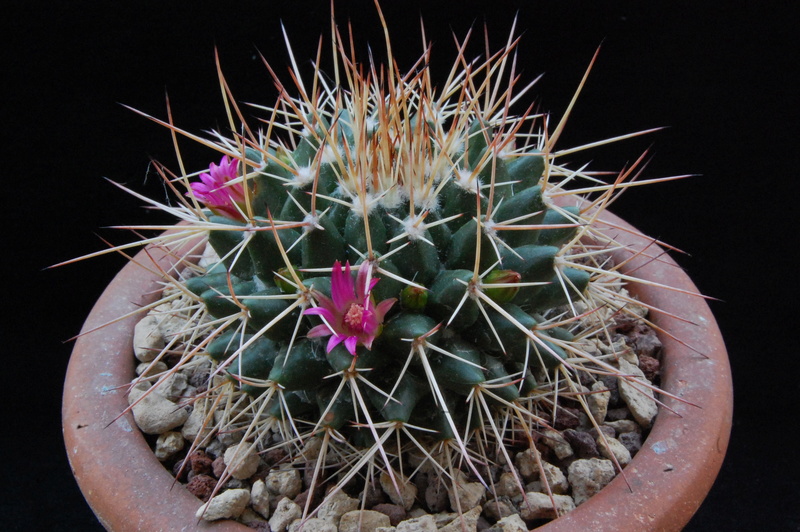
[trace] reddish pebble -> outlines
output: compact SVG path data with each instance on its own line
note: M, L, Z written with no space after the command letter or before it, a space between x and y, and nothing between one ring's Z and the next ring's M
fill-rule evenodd
M225 471L226 465L222 456L215 458L212 464L212 471L215 478L220 478Z
M660 369L660 362L655 358L645 355L639 356L639 367L642 371L647 379L652 382L656 379L659 373Z
M201 450L197 450L187 457L188 458L191 470L196 474L210 474L212 471L212 466L213 460L208 454Z
M205 502L209 500L217 483L216 479L204 474L199 474L201 475L194 476L189 482L186 487L193 495Z

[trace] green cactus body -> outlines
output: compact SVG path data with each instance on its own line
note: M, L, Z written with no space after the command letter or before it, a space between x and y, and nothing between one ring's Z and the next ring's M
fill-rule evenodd
M242 362L235 375L275 383L283 392L325 390L315 395L320 414L327 409L330 420L308 419L339 431L347 431L359 407L376 419L405 422L414 417L412 405L438 387L463 398L489 381L503 382L499 396L512 403L531 388L516 384L510 376L557 366L565 354L559 347L533 336L537 321L530 312L542 313L581 298L590 276L574 267L558 272L555 262L563 244L576 234L577 209L549 209L539 150L531 148L505 160L490 154L499 126L476 114L466 130L453 132L463 138L447 145L468 146L466 153L447 155L448 148L429 139L425 155L451 160L440 171L443 184L422 219L410 195L435 194L436 182L420 180L397 173L360 180L357 161L323 161L325 145L345 154L356 141L350 109L343 109L335 126L301 138L285 158L310 177L302 186L285 186L293 177L276 159L275 150L265 149L257 158L273 159L253 173L253 223L259 230L246 232L247 223L212 217L225 228L210 230L209 241L236 282L230 285L218 266L190 282L214 317L223 318L238 314L246 315L246 330L261 335L277 354L265 355L263 344L253 344L234 359ZM326 354L323 340L301 338L297 334L322 325L323 319L288 311L294 297L307 297L307 303L332 296L329 270L338 262L369 268L369 256L394 278L372 271L378 282L371 296L403 301L388 312L373 345L358 347L355 357L340 344ZM391 397L383 397L373 389L363 405L345 401L331 374L365 370L364 377L392 391ZM518 279L521 286L501 292L479 282L486 273ZM289 267L307 277L293 294L275 285L276 273L287 279ZM488 195L484 185L494 185L492 224L511 230L487 230ZM404 185L400 201L390 205L379 198ZM478 291L503 300L497 310L482 300ZM392 133L379 128L370 133L378 142ZM280 221L270 222L264 215L279 207ZM312 191L316 180L317 205L312 211ZM334 187L335 176L353 176ZM252 360L260 355L266 361L261 366ZM416 129L413 119L405 127ZM560 274L568 283L557 282ZM260 393L251 386L245 391Z

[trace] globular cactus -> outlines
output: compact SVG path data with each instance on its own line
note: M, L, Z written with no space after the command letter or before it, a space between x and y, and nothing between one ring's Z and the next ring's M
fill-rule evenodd
M203 233L218 257L198 275L175 282L204 309L186 353L213 358L220 379L206 394L215 404L235 402L224 423L209 415L208 423L221 431L240 429L255 448L270 430L281 434L279 441L292 456L309 438L322 438L322 449L313 474L316 482L331 453L340 458L339 486L359 475L372 475L376 465L396 483L404 452L415 452L428 458L440 478L454 481L458 462L480 480L488 462L512 463L505 442L526 441L535 454L531 433L549 424L562 381L572 393L581 386L576 374L591 360L582 341L605 333L602 327L588 328L578 319L610 303L609 286L621 283L622 275L600 268L613 241L595 228L594 219L632 170L607 186L592 174L559 166L554 145L564 124L547 134L545 117L528 111L514 116L514 43L482 62L468 63L461 58L440 91L433 87L426 57L410 73L361 66L343 49L338 31L334 33L337 68L331 81L318 71L309 85L295 68L296 97L278 82L280 101L268 108L266 132L254 134L246 127L231 127L244 133L210 142L223 156L196 180L184 175L181 216L188 224L179 235Z
M191 186L193 196L208 207L209 241L222 260L205 274L186 282L216 320L230 322L229 328L208 346L208 352L254 396L269 390L294 397L306 420L319 429L364 432L356 420L366 415L375 422L408 423L429 431L428 438L451 438L467 433L470 409L460 406L477 390L495 405L511 404L535 388L534 375L544 368L555 368L568 356L562 344L573 337L567 328L549 326L547 312L581 298L592 277L588 271L567 265L563 255L584 223L576 206L557 207L547 197L557 184L543 181L544 157L537 146L508 150L515 138L505 130L517 122L488 116L477 103L464 109L445 101L446 113L434 112L421 96L422 87L405 86L395 102L385 106L379 87L364 85L373 92L368 101L329 98L297 121L306 123L307 132L294 139L294 148L263 146L245 149L242 165L226 156ZM355 403L347 386L364 388Z

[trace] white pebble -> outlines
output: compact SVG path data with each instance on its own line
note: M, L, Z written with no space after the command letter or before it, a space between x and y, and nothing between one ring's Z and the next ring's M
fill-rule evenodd
M578 459L568 466L568 476L569 482L572 488L572 494L575 505L580 505L607 485L614 477L616 473L613 463L609 460L594 458L589 459Z
M182 434L178 432L170 431L162 434L157 438L155 449L155 455L159 460L163 461L169 458L184 448L185 444L185 440Z
M406 511L410 510L413 505L416 498L418 489L416 485L404 478L394 470L394 482L389 474L385 471L380 474L380 483L383 490L389 497L393 503L404 507Z
M533 450L529 449L517 454L514 459L514 462L520 475L524 480L529 481L537 477L539 472L536 457Z
M501 519L489 530L492 532L528 532L528 527L519 515L520 514L513 514Z
M279 470L271 470L264 482L270 493L275 496L293 498L299 494L302 488L302 481L299 470L293 469L281 469Z
M559 516L567 513L575 508L575 503L571 496L554 494L551 499L549 495L538 492L530 492L525 494L525 499L519 503L521 517L526 520L539 519L553 519Z
M297 519L290 524L288 528L288 532L337 532L337 528L334 524L327 520L319 518L310 518L305 520Z
M448 491L451 507L455 512L460 508L463 513L479 505L486 493L485 487L480 482L466 482L466 476L463 472L456 470L455 475L455 481L456 489Z
M465 511L462 516L458 516L446 525L439 528L439 532L477 532L477 523L482 511L482 506L476 506L467 511Z
M551 492L557 494L565 494L569 488L569 484L566 477L560 468L543 460L542 465L544 472L545 479L550 488Z
M611 427L619 434L630 432L641 432L641 429L637 423L632 420L626 419L620 420L607 422L604 424Z
M500 475L499 479L495 484L495 491L498 497L508 497L513 499L522 495L520 482L516 475L510 472L505 472Z
M265 518L269 518L270 514L270 495L263 480L260 479L253 483L251 490L251 504L254 510Z
M543 439L542 438L543 443L552 449L560 460L567 458L573 455L574 453L573 449L561 433L557 431L549 429L542 431Z
M356 510L345 513L339 521L339 532L373 532L379 527L390 527L390 520L387 514L371 510Z
M167 365L162 361L143 362L137 365L135 370L136 376L144 376L151 377L166 372L168 369Z
M183 424L189 416L188 411L184 408L156 393L146 393L133 388L129 395L129 404L133 404L132 410L136 424L144 433L158 435L166 432Z
M618 439L606 437L605 440L599 436L596 441L599 450L602 456L609 459L613 456L619 465L624 467L626 465L631 461L632 457L630 452Z
M134 329L133 343L134 355L141 362L149 362L156 358L165 345L165 339L158 326L158 320L155 316L148 314L137 323Z
M592 416L598 424L603 423L607 414L608 406L611 397L611 393L602 381L597 381L592 385L591 389L593 393L587 395L587 402Z
M633 383L624 377L618 377L618 384L620 396L629 408L634 418L641 427L646 428L650 427L657 413L657 405L654 399L654 394L651 388L647 387L650 383L645 377L642 371L635 365L629 363L623 359L619 359L620 370L623 374L635 377L638 382Z
M231 489L221 493L199 508L195 517L208 521L212 521L227 518L235 518L242 514L250 500L250 492L245 489Z
M332 495L328 495L319 507L317 513L317 517L330 522L337 526L340 520L343 515L358 508L359 504L358 500L350 497L342 491L338 491Z
M402 521L397 525L396 530L398 532L438 532L434 518L430 515L423 515L423 516Z
M224 462L227 467L227 471L234 478L242 480L250 477L257 472L260 461L260 459L252 444L248 443L242 443L229 447L224 454Z
M188 384L188 380L186 376L179 372L175 372L156 385L155 392L174 402L180 400L183 396L183 392L186 388Z
M302 509L298 505L288 498L284 496L279 502L269 521L270 527L273 532L285 532L290 524L301 517L302 513Z
M181 430L183 437L189 441L198 441L202 445L207 445L207 440L213 433L213 421L207 420L208 416L205 401L200 399L194 402L193 408L189 416L183 426Z

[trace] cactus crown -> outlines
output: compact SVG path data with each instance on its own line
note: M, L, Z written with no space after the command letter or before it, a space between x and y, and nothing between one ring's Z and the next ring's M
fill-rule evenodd
M457 59L444 84L434 88L428 66L430 49L405 75L396 68L387 36L390 67L357 63L334 28L334 67L332 80L315 68L313 79L304 81L294 62L292 90L275 78L280 95L275 105L260 108L267 116L261 132L231 121L232 135L204 139L159 122L218 151L223 158L203 173L176 176L158 167L181 201L179 206L161 206L188 223L161 240L162 245L182 244L198 234L206 235L216 258L171 281L198 310L183 333L184 362L207 356L214 360L214 384L199 400L232 405L221 419L209 415L208 424L222 432L240 428L252 447L283 445L292 454L311 438L323 441L313 478L317 479L329 459L350 465L341 471L338 486L379 469L398 482L402 454L411 450L431 464L439 477L453 479L459 463L480 479L486 462L510 462L505 441L525 441L552 420L558 394L581 389L577 374L592 363L610 372L609 365L587 353L584 342L606 334L602 317L590 328L580 319L603 308L628 310L613 288L630 279L603 265L616 242L597 228L595 218L636 172L641 159L608 185L590 172L565 168L555 147L567 116L550 132L546 116L527 110L517 115L511 110L531 85L518 90L513 33L506 46L486 59L468 61L461 42ZM234 102L226 99L230 117L241 116Z

